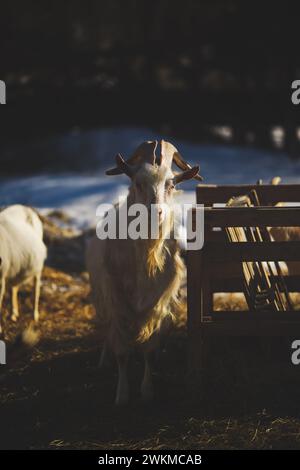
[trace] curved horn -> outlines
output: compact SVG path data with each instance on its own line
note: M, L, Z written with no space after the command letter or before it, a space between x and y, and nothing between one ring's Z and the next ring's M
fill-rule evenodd
M174 179L173 180L175 185L181 183L182 181L191 179L196 177L199 171L199 166L194 166L196 167L191 167L191 168L179 174L175 175Z
M106 171L106 174L109 175L125 174L131 178L132 177L134 173L133 169L123 158L119 153L118 155L117 153L116 158L117 167L113 169L109 170Z
M156 149L158 142L156 141L146 141L139 145L138 147L132 155L126 162L129 165L138 165L144 163L154 164L156 159ZM117 167L110 169L106 171L106 175L119 175L124 173L118 165Z
M192 169L191 165L184 160L176 148L169 142L162 140L160 143L160 155L156 158L156 151L158 143L155 139L155 141L145 141L140 145L126 162L123 158L122 161L128 165L130 169L126 171L133 171L130 167L144 163L155 164L161 165L162 162L171 168L173 161L181 170L186 171ZM105 171L107 175L119 175L123 173L129 174L124 171L124 166L119 160L117 163L117 167ZM202 176L198 173L193 176L194 179L201 181L203 180Z
M173 160L174 162L180 169L185 171L190 170L192 169L191 165L186 162L182 157L178 151L176 151L173 156ZM198 170L198 171L193 178L199 181L203 181L203 177L199 174L200 168L201 167L197 166ZM192 167L195 168L197 167Z
M145 163L154 164L156 160L156 150L158 143L158 141L154 140L156 141L146 141L144 142L140 145L138 147L132 155L127 161L130 164L134 164Z
M161 158L164 160L165 164L171 167L173 161L177 166L177 167L184 171L190 170L193 167L185 161L174 145L166 141L162 140L161 143ZM197 180L202 181L203 179L201 175L199 173L192 177Z
M110 176L111 175L118 175L123 174L123 172L120 168L116 167L117 168L113 168L105 171L105 174Z

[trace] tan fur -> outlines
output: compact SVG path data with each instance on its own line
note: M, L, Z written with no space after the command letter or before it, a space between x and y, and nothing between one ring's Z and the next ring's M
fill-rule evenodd
M149 247L147 253L147 269L149 277L154 277L157 271L162 271L164 266L165 260L165 253L163 253L163 240L159 239L152 242L154 243L149 243Z
M90 243L87 253L87 263L91 282L93 299L98 316L106 327L110 347L117 354L129 345L148 340L154 332L158 330L165 317L173 315L172 306L178 306L178 292L185 275L185 266L179 254L179 249L175 240L159 240L154 245L148 244L148 240L100 240L95 237Z
M179 246L172 233L172 227L173 215L171 210L166 221L162 224L158 240L109 239L101 240L95 237L90 242L87 252L87 266L90 276L93 299L98 317L101 319L106 332L106 344L113 351L117 358L119 367L119 381L123 384L118 386L123 392L117 391L116 404L125 401L123 395L128 393L124 369L126 369L126 357L131 348L136 344L147 345L147 350L151 349L155 342L155 338L167 318L173 319L176 311L180 311L179 290L185 275L185 267L179 253ZM151 191L163 198L163 191L159 192L155 185L164 185L164 178L171 178L173 174L155 166L151 167L147 166L140 169L139 178L144 181L145 194L148 190L148 199L153 198ZM128 207L136 202L140 202L136 188L132 184L127 200ZM148 363L146 361L147 381L145 377L142 386L142 394L146 395L149 391ZM117 220L120 207L116 206Z

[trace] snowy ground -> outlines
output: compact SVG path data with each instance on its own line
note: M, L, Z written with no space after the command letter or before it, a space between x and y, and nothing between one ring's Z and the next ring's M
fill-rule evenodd
M46 172L32 176L20 177L8 177L0 179L0 202L1 206L15 203L19 203L31 205L43 211L55 208L64 210L70 215L78 227L90 226L96 223L96 209L99 204L113 202L121 195L125 195L127 190L127 178L123 176L113 177L107 177L103 174L105 169L114 165L114 155L120 151L127 158L135 147L143 140L159 139L165 137L155 134L151 130L143 128L111 128L82 132L73 132L62 137L28 146L23 150L24 154L30 152L40 152L42 159L44 152L53 152L57 159L64 159L75 162L74 167L77 171L72 168L68 171L58 172ZM300 161L296 162L283 153L225 146L192 144L187 142L172 139L173 143L178 147L184 158L193 163L200 163L201 173L205 179L205 183L254 183L260 178L267 182L274 176L280 175L284 183L291 182L300 182ZM182 200L194 203L194 181L183 186L186 190ZM16 153L22 152L21 148L11 150ZM77 161L81 162L79 171Z

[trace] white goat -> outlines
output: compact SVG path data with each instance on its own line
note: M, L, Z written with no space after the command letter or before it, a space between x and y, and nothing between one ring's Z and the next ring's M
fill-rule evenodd
M87 264L92 288L93 300L97 313L106 325L106 344L115 354L118 365L118 383L116 397L116 405L125 404L129 398L127 371L127 364L130 351L135 344L143 345L145 366L141 389L142 399L149 400L153 395L149 357L149 353L155 346L157 335L165 319L171 316L179 302L178 297L179 289L185 274L184 264L180 256L178 242L169 230L170 237L161 229L158 239L110 239L100 240L95 236L90 242L87 252ZM149 211L152 204L159 206L166 203L171 208L175 185L184 180L192 178L202 179L198 173L200 167L191 167L182 158L174 146L168 142L160 141L160 156L156 156L158 141L141 144L132 157L126 163L120 155L116 156L117 167L107 171L108 175L125 173L131 180L127 202L128 208L136 203L142 203ZM171 169L173 160L184 172L175 176ZM158 209L160 229L165 221L162 212ZM165 217L173 218L171 209ZM117 218L120 208L116 206Z
M6 285L9 284L12 289L12 320L16 322L19 316L18 299L18 291L21 284L34 277L35 283L34 310L34 320L38 322L39 316L39 312L38 308L39 302L41 274L47 251L46 247L43 242L43 229L42 224L38 216L31 208L20 205L13 205L3 210L0 214L0 272L1 278L0 301L0 313L2 309L3 298L5 293ZM0 332L1 330L1 320L0 322Z

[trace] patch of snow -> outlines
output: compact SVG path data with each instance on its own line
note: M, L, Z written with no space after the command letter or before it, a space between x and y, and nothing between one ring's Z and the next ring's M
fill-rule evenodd
M81 172L71 171L58 173L48 172L32 176L20 177L9 177L0 179L0 202L1 206L17 203L33 206L45 213L50 210L59 209L64 211L72 218L74 225L81 228L97 224L96 209L100 203L112 203L117 201L118 197L126 195L128 181L126 176L106 177L104 173L105 169L114 166L114 155L120 151L127 158L141 141L164 138L151 130L143 128L112 128L81 132L70 133L52 142L44 142L45 149L55 152L55 158L72 157L73 161L85 159L80 164L85 167ZM188 162L200 164L205 183L225 184L236 183L254 183L259 179L269 182L271 178L278 175L282 177L282 183L295 183L300 182L300 161L291 160L286 153L217 145L202 145L171 139L174 144ZM186 190L179 196L179 201L187 203L195 202L194 188L197 182L191 181L181 187ZM44 150L43 142L36 146L39 152ZM24 152L29 152L28 147Z

